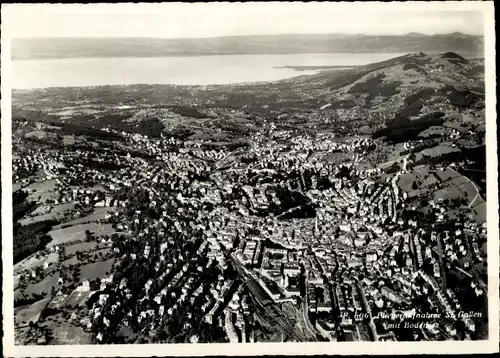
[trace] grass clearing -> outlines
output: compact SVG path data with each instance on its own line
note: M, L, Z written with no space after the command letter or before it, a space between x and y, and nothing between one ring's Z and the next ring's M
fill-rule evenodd
M403 166L404 156L399 156L399 157L391 159L391 160L378 164L377 167L382 170L389 168L395 163L400 165L402 169Z
M426 175L430 175L430 171L431 172L428 165L418 165L414 167L413 166L412 171L421 178L425 177Z
M136 337L136 335L131 328L124 325L120 325L120 328L117 333L117 336L121 337L125 337L127 339L135 339Z
M486 202L481 199L477 198L479 199L476 199L475 204L471 207L472 213L474 216L476 221L480 224L486 222L487 216L487 207Z
M423 150L415 154L415 162L419 162L421 160L425 157L435 158L454 153L460 153L460 149L456 148L446 145L439 145L434 147L430 148L423 149Z
M50 328L52 329L54 340L51 344L62 345L67 345L92 344L92 334L84 331L83 328L75 326L68 322L64 322L62 323L53 323Z
M29 132L25 134L25 138L33 138L42 139L47 137L47 133L44 131L40 130L36 130L36 131Z
M418 134L418 137L425 138L433 137L438 136L442 136L446 135L450 133L450 129L445 127L439 126L432 126Z
M68 296L64 294L62 295L61 295L54 297L52 301L49 303L48 308L57 309L59 309L64 302L67 297Z
M86 224L83 224L72 226L65 228L61 228L53 230L48 233L53 239L47 246L48 247L54 246L60 244L67 243L78 240L84 240L86 236L84 231L88 230L93 233L96 237L113 234L115 231L110 224L105 224L90 223Z
M31 201L42 202L49 199L56 199L58 195L55 191L56 189L56 180L54 179L33 183L27 186L25 189L29 194L27 200Z
M457 198L463 198L463 194L458 187L447 187L447 188L441 189L435 192L434 197L434 201L444 200L448 199L449 200Z
M332 163L341 163L349 161L352 157L351 153L336 152L333 152L329 153L325 153L322 158L325 161Z
M58 271L54 275L48 276L41 281L35 284L30 285L24 290L24 294L27 296L34 294L43 294L43 293L47 294L51 292L52 287L56 287L60 276ZM19 292L15 292L15 299L22 297L20 290Z
M79 261L76 257L77 256L72 256L71 258L64 260L61 264L62 267L65 268L72 265L78 265Z
M14 265L14 274L17 274L24 270L33 268L37 266L42 266L46 261L50 264L58 261L58 253L51 253L47 255L40 255L40 258L37 258L37 252L29 257L19 262Z
M477 190L473 183L465 177L461 175L460 175L453 178L452 178L447 182L451 185L456 186L460 188L462 192L467 193L465 194L471 201L478 194Z
M31 319L34 319L48 304L51 300L51 298L47 297L36 302L32 304L16 308L14 311L14 318L16 322L20 325L27 325Z
M411 173L406 173L401 175L397 183L398 187L405 192L409 192L415 189L414 186L414 182L415 184L418 180L418 176L413 173L409 172Z
M467 126L463 126L461 122L457 122L447 121L443 123L443 127L444 127L457 130L460 132L465 132L469 129L468 128Z
M83 252L87 251L94 250L97 248L98 244L95 242L83 242L77 244L71 245L66 247L66 255L72 255L76 253L78 251Z
M61 228L62 225L66 226L69 225L74 226L91 222L95 222L99 220L104 220L106 216L109 212L115 212L116 210L115 208L111 207L97 207L99 208L95 208L93 213L89 215L88 215L66 222L55 227L57 229Z
M82 306L94 292L95 291L91 291L83 292L74 290L69 296L68 296L63 305L65 307L69 307Z
M441 181L441 182L445 182L458 175L450 168L444 168L441 170L437 170L435 174Z
M114 258L106 260L93 263L87 264L81 267L80 282L83 282L84 279L93 280L103 277L107 275L106 273L111 271L112 266L114 262Z
M33 215L22 219L18 221L22 225L26 225L37 222L41 221L50 220L55 220L62 219L65 212L71 210L75 207L75 203L66 203L64 204L57 205L50 207L50 211L46 212L46 206L42 207L38 207L31 215Z
M469 179L450 168L446 168L443 170L437 170L436 175L446 187L446 188L440 190L435 194L443 197L443 199L449 199L457 197L461 197L467 200L472 204L470 208L475 219L480 224L486 222L486 202L479 196L477 196L478 192L475 185ZM445 191L449 191L449 193L445 193Z
M428 188L424 188L422 189L418 189L408 192L408 197L411 198L421 197L426 196L430 194L430 190Z

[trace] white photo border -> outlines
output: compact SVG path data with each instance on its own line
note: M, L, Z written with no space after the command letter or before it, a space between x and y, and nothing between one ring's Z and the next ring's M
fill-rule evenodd
M12 214L11 91L11 54L9 29L11 22L15 20L15 12L24 7L31 7L40 12L50 12L56 9L60 12L99 11L106 7L110 11L139 13L144 9L149 9L153 6L164 5L177 6L181 3L165 4L138 3L132 4L73 4L69 5L55 4L16 4L2 5L1 44L1 133L2 213L3 313L3 356L16 357L30 356L43 357L81 357L132 356L136 357L157 356L274 355L308 355L329 354L342 355L369 354L373 355L388 354L398 355L407 354L445 354L490 353L499 352L499 252L498 193L498 178L496 128L496 84L494 6L493 1L463 1L429 2L413 1L409 2L388 2L332 3L332 6L359 8L375 12L386 11L418 11L424 9L428 11L481 11L484 16L486 111L487 198L488 305L489 319L489 340L479 341L415 342L362 342L350 343L346 342L312 343L273 343L257 344L253 343L233 344L227 343L199 344L94 345L26 346L14 346L13 269ZM276 3L259 3L263 6L276 6ZM223 3L229 6L238 6L238 3ZM310 3L303 3L304 8ZM33 27L37 24L26 24Z

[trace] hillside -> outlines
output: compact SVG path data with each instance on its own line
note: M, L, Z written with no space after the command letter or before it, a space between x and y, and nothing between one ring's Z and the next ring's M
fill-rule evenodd
M52 108L63 108L69 103L84 103L88 106L115 107L98 114L85 114L71 118L103 125L123 121L127 124L127 118L133 117L134 109L121 109L120 105L148 107L148 111L155 113L150 107L167 108L185 118L203 118L205 113L215 110L215 115L228 112L224 117L233 118L231 111L243 112L250 117L264 117L286 125L300 125L306 123L337 131L341 134L358 133L362 131L372 133L379 129L375 136L392 136L387 131L404 133L412 137L432 126L439 126L445 122L471 121L478 126L484 118L472 119L479 110L484 107L484 65L482 60L468 60L454 53L440 54L415 53L381 62L349 69L322 71L315 75L307 75L270 83L215 86L179 86L157 85L111 86L88 88L57 88L29 91L13 91L14 107L22 102L24 109L39 110L46 107L49 98ZM143 120L140 125L147 127Z
M220 144L240 146L272 123L276 129L309 135L331 133L339 137L366 135L386 143L370 155L370 162L385 162L403 142L416 143L424 149L434 147L451 139L461 151L455 156L421 157L418 162L425 163L459 159L478 146L484 146L485 109L484 90L484 62L479 59L466 59L452 51L440 54L415 53L352 69L322 71L314 75L306 75L270 83L206 86L141 85L64 88L13 92L13 122L26 119L35 122L44 122L61 129L65 135L98 137L116 141L121 139L100 129L106 128L158 137L162 134L171 135L186 140L209 140ZM462 170L478 174L477 182L482 186L483 180L482 174L472 165ZM478 161L472 154L472 164ZM402 154L395 157L402 161ZM392 165L391 159L385 164Z
M118 38L111 39L105 38L53 38L31 39L14 39L12 43L12 59L30 59L84 57L144 57L211 55L248 54L278 54L323 53L414 52L442 52L451 51L464 53L474 56L481 55L483 51L483 38L479 36L466 35L458 33L429 36L413 33L397 36L378 36L334 34L320 35L276 35L242 36L190 39Z

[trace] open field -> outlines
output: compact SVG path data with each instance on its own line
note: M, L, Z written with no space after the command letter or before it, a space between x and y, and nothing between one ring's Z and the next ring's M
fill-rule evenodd
M487 207L486 202L481 199L476 199L473 206L471 206L471 208L476 221L480 224L486 222L487 216Z
M423 179L425 176L430 175L431 172L428 165L419 165L412 168L412 172L420 178L418 179Z
M130 327L128 327L122 324L119 329L117 333L117 336L121 337L125 337L127 339L135 339L137 336Z
M64 303L64 307L69 307L82 306L87 300L94 292L92 291L83 292L77 291L76 290L69 294Z
M54 340L51 344L65 345L70 344L72 345L77 344L92 344L92 334L84 332L82 328L76 326L70 322L68 322L64 319L61 319L59 322L50 324L50 328L52 329Z
M409 172L401 175L397 183L398 187L405 192L410 192L410 191L414 190L414 183L418 183L418 177L415 173Z
M25 134L25 138L35 138L39 139L47 137L47 133L44 131L39 130L35 131L29 132Z
M434 176L431 175L426 178L422 180L420 187L421 188L427 188L439 182L438 181Z
M94 234L97 237L101 235L112 235L115 231L110 224L103 224L89 223L87 224L82 224L69 227L61 229L61 228L53 230L48 233L53 239L47 246L48 247L54 246L60 244L66 243L77 240L84 240L86 236L84 231L88 230Z
M38 216L46 214L50 212L52 207L51 205L41 205L37 207L31 213L31 215L36 216Z
M29 194L27 200L32 201L40 202L44 202L49 199L56 199L57 197L55 192L56 186L56 180L52 179L33 183L27 186L25 189Z
M95 109L96 108L82 107L69 107L65 108L60 111L51 114L53 114L59 116L71 116L77 114L93 114L103 112L103 110Z
M67 225L74 226L87 223L94 222L95 222L99 220L104 220L105 217L108 212L113 212L117 209L115 209L111 207L97 207L99 208L95 208L93 213L89 215L83 216L73 220L64 223L54 227L56 228L54 229L60 229L62 225L67 226Z
M78 251L82 252L87 251L94 250L96 249L98 245L97 243L93 241L94 242L84 242L72 245L66 247L66 255L72 255L76 253Z
M52 263L57 262L58 258L58 253L51 253L46 256L41 254L40 258L36 258L37 254L35 253L29 257L19 262L14 265L14 274L15 274L27 269L31 269L37 266L42 266L45 262Z
M60 276L58 271L54 275L48 276L41 281L35 284L30 285L24 290L24 294L27 296L34 294L40 294L44 293L46 294L50 293L52 287L56 287L58 283L59 276ZM20 290L16 290L14 294L14 298L17 299L22 297Z
M395 163L400 164L402 168L404 159L407 156L399 156L392 158L392 159L385 162L381 163L377 165L377 168L379 168L382 170L389 168Z
M23 187L23 184L19 183L12 183L12 191L13 193L17 191Z
M340 152L334 152L330 153L326 153L322 155L318 155L319 158L321 156L324 161L332 163L340 163L348 161L350 158L349 154L344 153Z
M464 195L469 201L473 200L478 193L476 186L469 179L450 168L444 168L444 170L438 170L435 175L440 179L443 185L449 186L447 185L458 187ZM474 203L475 205L479 203L478 199Z
M112 266L114 262L114 258L112 258L107 260L103 261L87 264L81 267L80 281L83 281L85 279L92 280L103 277L107 275L106 273L111 271Z
M436 176L442 181L440 182L445 182L455 177L457 177L457 175L454 171L449 168L444 168L441 170L437 170L436 172Z
M440 126L432 126L427 129L423 131L418 134L418 137L427 138L437 136L442 136L446 135L450 133L450 131L448 128Z
M64 295L59 295L53 298L53 300L49 303L48 308L50 308L59 309L67 297L67 295L63 294Z
M73 265L77 265L79 261L78 260L76 257L77 256L72 256L72 257L61 262L61 265L63 269L65 269L69 266Z
M51 301L51 297L47 297L36 302L30 305L19 307L14 310L14 314L15 320L21 326L29 324L29 320L34 319L47 305Z
M26 225L37 222L41 221L57 219L61 219L66 211L72 210L75 206L75 203L67 203L63 204L56 205L51 207L49 212L43 213L44 209L40 207L35 210L30 216L19 220L20 225Z
M445 155L455 153L460 153L460 150L446 145L440 145L433 147L424 149L416 154L416 158L415 161L417 162L425 158L425 157L436 158Z
M439 190L434 193L434 199L435 201L446 200L451 200L457 198L462 198L463 194L459 188L457 187L450 186Z
M460 199L466 199L470 208L473 216L478 223L482 223L486 221L486 203L478 194L475 184L466 177L458 173L450 167L440 169L431 173L427 165L423 165L414 167L411 172L401 175L397 183L400 189L408 193L410 198L419 197L430 194L429 187L434 184L438 183L442 183L442 188L433 193L433 197L434 201Z
M450 168L444 168L444 170L438 170L434 175L439 178L445 187L437 191L434 196L434 200L444 199L465 198L469 203L470 208L475 219L480 224L486 222L486 211L487 213L486 203L478 194L477 188L475 184L467 178Z

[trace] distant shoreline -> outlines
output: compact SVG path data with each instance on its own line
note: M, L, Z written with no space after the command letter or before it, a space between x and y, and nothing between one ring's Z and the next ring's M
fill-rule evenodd
M297 71L318 70L339 69L351 69L360 66L354 65L350 65L346 66L340 65L332 65L314 66L300 65L296 66L290 65L292 66L276 66L272 68L279 69L293 69Z

